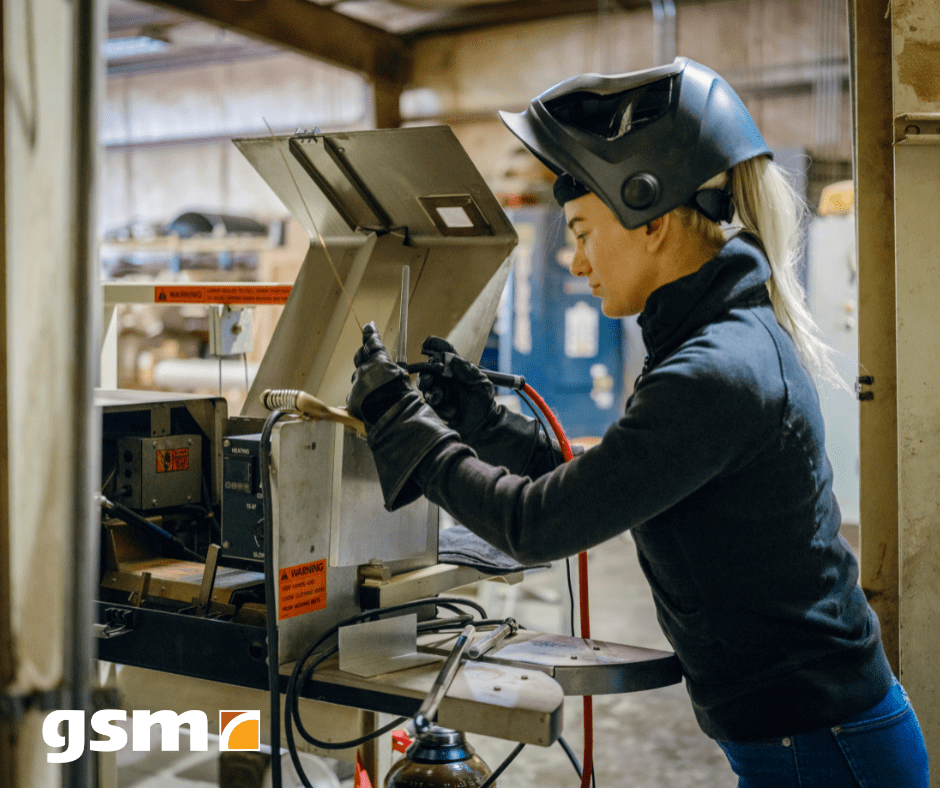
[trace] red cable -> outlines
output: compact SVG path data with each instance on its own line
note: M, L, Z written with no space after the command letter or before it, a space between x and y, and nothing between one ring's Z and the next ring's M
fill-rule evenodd
M584 735L584 750L581 788L586 788L590 785L593 768L593 718L592 697L586 694L583 699ZM580 630L582 639L590 639L590 630L587 553L582 551L578 556L579 582ZM574 457L569 443L559 422L547 404L530 385L525 384L523 392L533 400L548 420L560 445L565 463Z

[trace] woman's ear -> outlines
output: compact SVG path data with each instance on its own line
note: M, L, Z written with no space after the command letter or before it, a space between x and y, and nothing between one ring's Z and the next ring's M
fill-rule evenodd
M665 242L666 238L671 227L672 214L667 214L651 221L645 226L646 234L647 250L652 253L660 251Z

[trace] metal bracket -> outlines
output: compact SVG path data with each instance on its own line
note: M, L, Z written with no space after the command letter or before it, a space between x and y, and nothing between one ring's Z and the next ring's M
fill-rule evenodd
M211 544L208 549L206 559L205 567L201 586L199 596L192 599L197 615L204 616L209 612L212 606L212 597L216 576L219 554L221 549L219 545L215 544Z
M940 113L904 113L897 116L894 122L895 144L934 145L940 145Z
M17 724L29 710L46 711L62 708L64 694L60 687L48 690L36 691L25 694L0 694L0 722Z
M18 724L28 711L46 712L69 707L72 703L64 687L60 686L51 689L19 694L15 693L0 692L0 723ZM95 687L91 689L93 710L119 708L120 698L118 690L113 687Z
M136 618L135 611L122 608L106 608L105 613L107 624L94 624L94 633L97 638L104 639L110 638L129 633L134 630L135 622Z
M873 391L863 391L861 386L871 386L874 382L874 376L865 375L856 378L855 391L857 398L861 401L868 401L873 400L875 395Z
M146 600L149 593L149 588L152 577L151 572L143 572L141 576L140 586L139 590L132 591L129 597L129 603L135 607L142 607Z

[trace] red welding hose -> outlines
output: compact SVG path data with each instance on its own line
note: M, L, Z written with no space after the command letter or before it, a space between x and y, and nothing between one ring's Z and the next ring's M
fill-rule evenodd
M586 788L590 785L593 768L593 716L592 697L586 694L583 699L584 735L584 750L581 788ZM581 638L590 639L590 630L587 552L581 552L578 557L580 624ZM523 390L536 404L546 417L560 445L565 462L571 461L573 455L570 445L559 422L547 404L531 386L526 384Z

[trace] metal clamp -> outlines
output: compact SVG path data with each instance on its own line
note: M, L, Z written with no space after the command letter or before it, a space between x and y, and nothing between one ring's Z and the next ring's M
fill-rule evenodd
M509 618L499 626L469 648L467 654L470 659L478 659L501 644L503 640L513 635L518 631L519 627L518 623L513 618Z
M873 391L862 391L862 385L871 386L874 382L874 377L866 375L867 376L860 376L856 378L855 391L857 398L861 401L868 401L873 400L875 395Z
M65 688L61 686L45 690L36 690L26 693L0 693L0 722L16 724L30 711L47 712L72 706L73 702ZM119 707L120 697L117 689L113 687L93 687L91 691L91 700L94 710Z
M129 633L134 630L135 620L135 611L123 608L106 608L105 613L107 623L94 625L94 633L96 638L102 639L106 639Z
M0 694L0 721L7 723L18 723L29 710L49 711L63 707L64 694L61 688L57 687L49 690L39 690L24 694Z
M928 145L940 145L940 113L904 113L897 116L894 121L895 139L895 144Z

